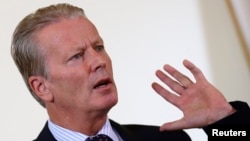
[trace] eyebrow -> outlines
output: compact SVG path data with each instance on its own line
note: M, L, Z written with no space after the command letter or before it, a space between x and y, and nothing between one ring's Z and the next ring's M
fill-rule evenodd
M99 36L93 41L93 44L102 43L103 44L104 43L103 39Z

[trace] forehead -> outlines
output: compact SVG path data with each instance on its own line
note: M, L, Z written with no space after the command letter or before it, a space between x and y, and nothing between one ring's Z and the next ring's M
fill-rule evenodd
M49 24L38 32L36 35L36 37L40 43L44 46L50 46L50 47L57 44L57 45L71 43L77 42L81 42L84 40L94 41L100 39L99 33L98 32L96 28L89 20L84 17L78 17L74 18L63 18L57 22Z

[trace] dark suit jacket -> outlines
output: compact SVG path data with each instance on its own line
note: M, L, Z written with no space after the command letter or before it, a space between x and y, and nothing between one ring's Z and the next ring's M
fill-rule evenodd
M159 131L159 127L155 126L137 125L121 125L117 123L110 119L111 125L119 134L125 141L167 141L165 140L174 141L191 141L190 137L185 132L181 130L175 131L169 131L161 132ZM237 112L215 123L203 128L208 135L210 133L210 129L215 127L219 125L250 125L250 109L246 103L240 102L231 102L231 104L236 110L237 108ZM34 141L56 141L56 140L53 136L48 127L48 124L46 123L43 129L39 135Z
M183 131L182 130L178 131L168 132L161 132L159 131L159 127L155 126L134 125L121 125L111 120L110 119L111 125L119 134L123 139L125 141L166 141L166 139L176 141L191 141L191 140L187 134ZM35 141L56 141L52 134L49 130L48 125L48 123L47 122L39 136Z

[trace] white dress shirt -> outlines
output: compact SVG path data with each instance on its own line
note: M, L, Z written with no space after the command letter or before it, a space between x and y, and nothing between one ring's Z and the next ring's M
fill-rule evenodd
M79 132L78 132L64 128L58 125L57 125L50 120L48 120L48 127L54 137L57 141L86 141L84 140L90 136L88 136L86 135ZM119 135L112 127L109 120L107 120L102 128L98 133L99 134L103 134L107 135L115 141L122 141L121 137Z

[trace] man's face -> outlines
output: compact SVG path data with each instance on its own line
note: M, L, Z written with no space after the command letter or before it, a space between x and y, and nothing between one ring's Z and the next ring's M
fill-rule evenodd
M105 50L103 41L98 32L92 23L83 17L80 17L72 19L63 19L59 22L49 25L37 33L37 37L39 44L46 50L46 65L48 72L48 77L46 81L46 84L49 91L53 96L53 100L48 103L52 104L59 109L69 112L81 111L84 112L90 112L108 110L117 103L117 92L113 76L111 60Z

